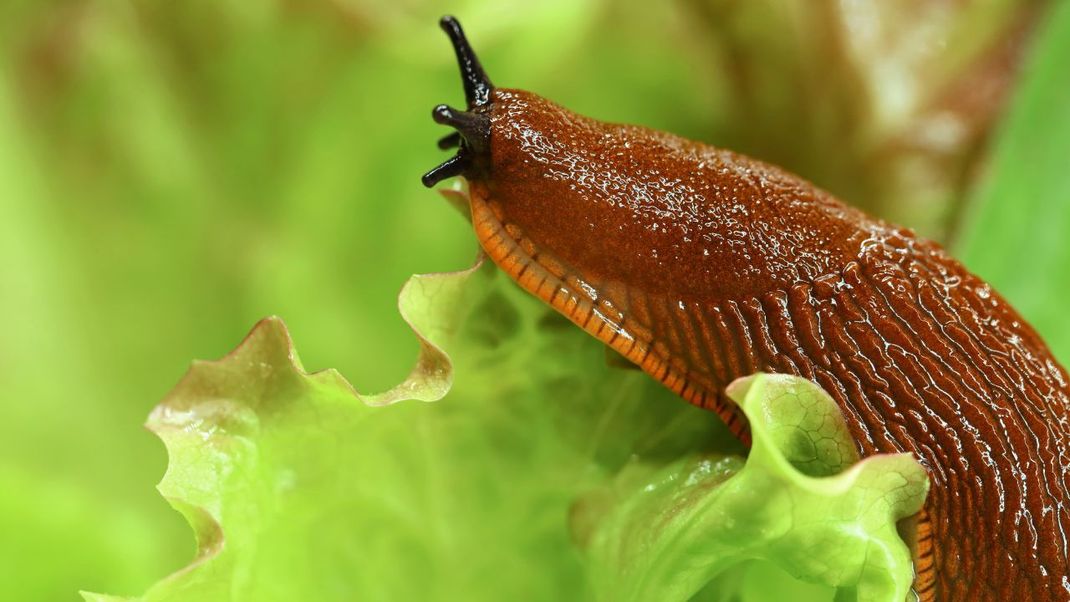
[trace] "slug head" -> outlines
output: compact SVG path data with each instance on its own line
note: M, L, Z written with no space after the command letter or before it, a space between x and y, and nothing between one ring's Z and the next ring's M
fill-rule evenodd
M840 272L882 226L799 178L744 156L647 128L606 123L578 115L528 91L494 88L454 18L447 16L439 22L452 41L460 68L468 106L465 112L441 104L431 112L435 121L458 130L439 141L440 148L458 147L457 154L422 177L428 187L446 178L463 174L470 183L473 208L482 203L495 217L495 231L477 232L484 243L500 233L586 279L695 299L741 298Z
M461 111L444 104L437 105L432 111L432 117L436 123L454 127L457 131L440 139L438 145L440 149L458 148L454 156L425 174L421 179L425 186L431 187L444 179L459 175L471 176L484 169L490 152L490 123L491 95L494 88L467 40L459 23L453 16L443 16L440 21L440 25L452 42L460 69L467 103L468 111Z

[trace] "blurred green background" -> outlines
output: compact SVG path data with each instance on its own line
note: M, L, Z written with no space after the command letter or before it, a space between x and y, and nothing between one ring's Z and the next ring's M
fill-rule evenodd
M689 0L641 4L608 0L492 1L146 2L114 0L6 1L0 9L0 403L0 583L8 600L73 600L78 589L133 594L188 562L194 548L189 528L153 489L167 465L162 444L140 426L150 410L195 358L215 358L232 348L261 316L284 316L309 368L336 367L364 391L386 388L406 375L417 346L394 308L397 290L409 275L468 266L476 247L466 223L439 196L422 188L418 176L443 158L433 142L445 132L428 118L431 105L462 100L452 53L435 22L446 11L459 16L496 85L534 90L590 117L644 124L751 154L795 170L852 203L964 250L967 261L1019 305L1061 353L1065 347L1056 292L1066 284L1069 246L1062 243L1069 193L1061 165L1070 154L1070 81L1056 74L1069 56L1067 29L1042 2L942 1ZM1030 59L1036 32L1051 32ZM1042 258L1034 269L1020 269L1026 256Z

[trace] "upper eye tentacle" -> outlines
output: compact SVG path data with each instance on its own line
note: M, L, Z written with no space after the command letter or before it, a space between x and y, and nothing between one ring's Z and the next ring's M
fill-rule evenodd
M455 17L447 15L440 18L440 26L448 35L453 45L461 72L467 102L469 109L483 106L490 102L490 95L494 87L469 43L459 22Z

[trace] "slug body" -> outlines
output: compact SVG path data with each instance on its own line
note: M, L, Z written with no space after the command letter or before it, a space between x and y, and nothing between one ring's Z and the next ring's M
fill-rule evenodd
M425 176L425 184L462 173L469 181L473 223L482 248L512 279L692 403L717 412L741 439L748 440L746 422L722 392L733 379L760 371L799 374L820 384L839 404L862 454L912 451L928 470L932 487L914 542L917 593L924 600L1070 600L1070 419L1068 376L1039 337L1004 299L933 243L849 207L794 175L744 156L641 127L610 124L579 116L526 91L492 88L454 20L445 17L442 24L454 40L469 95L469 112L436 107L435 120L457 127L461 135L444 138L442 146L460 145L458 156Z

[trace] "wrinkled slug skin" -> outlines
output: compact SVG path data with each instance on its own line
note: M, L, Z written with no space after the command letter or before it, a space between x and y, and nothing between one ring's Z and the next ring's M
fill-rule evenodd
M932 486L915 548L916 590L923 600L1068 600L1068 530L1070 526L1067 375L1039 337L1001 296L934 244L849 207L801 179L779 169L733 153L644 128L603 123L577 115L526 91L495 89L490 104L490 162L470 178L473 219L480 243L496 263L521 285L694 404L716 411L745 440L747 425L721 393L730 380L759 371L799 374L820 384L840 405L862 454L914 452L930 473Z

